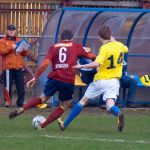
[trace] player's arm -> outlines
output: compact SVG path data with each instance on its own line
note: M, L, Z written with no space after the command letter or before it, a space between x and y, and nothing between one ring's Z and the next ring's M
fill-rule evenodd
M90 52L89 51L86 55L87 58L94 60L96 57L96 55L94 53Z
M46 58L43 62L39 69L37 71L34 76L37 80L42 73L43 73L50 63L50 60Z
M73 68L81 69L82 68L87 69L96 68L100 67L99 63L95 61L93 61L93 62L88 64L82 65L78 64L78 65L73 66Z
M42 64L35 74L33 78L29 81L27 82L26 86L28 87L32 87L35 83L36 81L39 77L44 71L48 66L50 63L52 58L52 54L51 50L52 52L51 48L50 48L47 55L42 63Z
M50 60L49 59L45 59L40 67L35 74L33 78L29 81L28 81L26 85L28 86L26 87L30 87L34 86L34 85L36 81L39 77L44 71L48 66L50 64Z
M89 47L83 47L83 49L87 52L92 52L92 49Z
M99 68L101 63L102 64L103 64L105 57L106 54L104 50L103 51L103 47L98 51L100 51L99 56L98 54L97 58L95 54L93 55L95 60L96 61L94 61L91 63L83 65L77 65L72 68L79 68L77 69L84 68L88 69L93 68Z
M123 46L123 51L124 53L128 53L128 47L124 45Z

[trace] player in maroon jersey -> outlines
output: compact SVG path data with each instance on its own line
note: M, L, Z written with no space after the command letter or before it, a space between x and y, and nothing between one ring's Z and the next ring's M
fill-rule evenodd
M45 122L41 124L40 128L43 128L50 123L54 121L58 118L63 114L65 109L69 107L70 103L69 99L72 99L73 91L74 93L75 72L76 71L73 67L77 62L78 57L82 56L87 58L94 59L95 59L96 55L90 52L86 52L83 48L81 44L78 44L72 41L73 35L71 31L69 30L64 30L61 35L61 37L62 41L56 44L55 44L49 48L48 53L45 58L42 64L31 80L27 82L27 87L32 87L35 83L36 81L42 73L48 66L51 62L52 64L52 71L48 76L48 81L47 81L43 92L41 96L37 98L34 98L28 101L28 103L23 106L24 107L18 109L13 112L10 113L9 116L10 119L14 118L22 113L28 109L44 102L49 99L49 97L54 95L55 92L59 91L59 94L60 106L53 111L49 116Z

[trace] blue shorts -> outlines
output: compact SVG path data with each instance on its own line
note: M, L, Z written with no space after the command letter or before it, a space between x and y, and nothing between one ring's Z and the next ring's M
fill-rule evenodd
M43 93L44 91L44 95L47 97L52 96L56 93L54 92L57 92L58 90L59 94L59 100L62 101L66 101L72 99L73 94L74 90L74 85L72 84L67 83L53 79L48 78L48 82L47 80Z

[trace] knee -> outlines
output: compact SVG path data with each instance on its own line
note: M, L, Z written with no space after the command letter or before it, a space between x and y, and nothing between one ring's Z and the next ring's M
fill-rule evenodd
M112 106L113 107L115 104L115 103L113 99L107 99L106 102L106 108L108 112Z
M83 106L85 106L87 103L88 99L85 97L84 97L80 100L80 104Z
M71 101L67 101L61 102L60 100L60 107L64 110L68 110L66 109L71 108Z

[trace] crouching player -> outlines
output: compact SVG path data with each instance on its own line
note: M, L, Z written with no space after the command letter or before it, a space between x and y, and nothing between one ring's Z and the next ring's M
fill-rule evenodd
M90 84L86 91L84 96L83 97L74 107L71 111L64 123L61 119L62 118L57 119L61 129L64 130L71 122L75 117L77 117L84 107L89 99L93 99L102 94L103 94L104 99L106 102L106 107L109 112L113 115L117 117L118 117L118 123L117 128L120 133L123 129L124 125L124 116L118 106L115 106L115 101L119 93L119 89L120 85L119 84L119 80L122 75L122 70L124 55L124 53L128 52L128 48L126 46L119 42L112 40L111 39L111 29L107 26L102 26L99 30L98 34L101 42L103 43L103 46L100 48L99 53L95 61L89 64L83 65L77 65L73 67L78 69L85 68L89 69L90 68L98 68L96 73L94 77L94 81Z
M41 96L37 98L34 98L30 100L21 108L14 111L9 114L9 118L11 119L21 114L30 108L42 103L46 101L49 97L54 95L56 93L55 92L59 91L60 106L57 108L50 114L45 122L41 124L39 128L43 128L49 124L50 123L54 121L58 118L63 114L65 109L70 106L70 102L68 101L73 98L72 97L74 90L74 85L76 69L72 67L77 64L77 61L78 57L82 56L87 58L94 59L96 58L95 54L94 54L90 52L86 52L83 48L81 44L78 44L72 41L73 37L72 31L68 30L64 30L61 35L61 37L62 41L58 43L55 44L49 48L48 53L46 57L41 66L35 74L35 76L31 80L27 82L27 87L32 87L35 83L38 78L51 62L52 64L52 71L48 76L48 80L45 86L45 88Z

